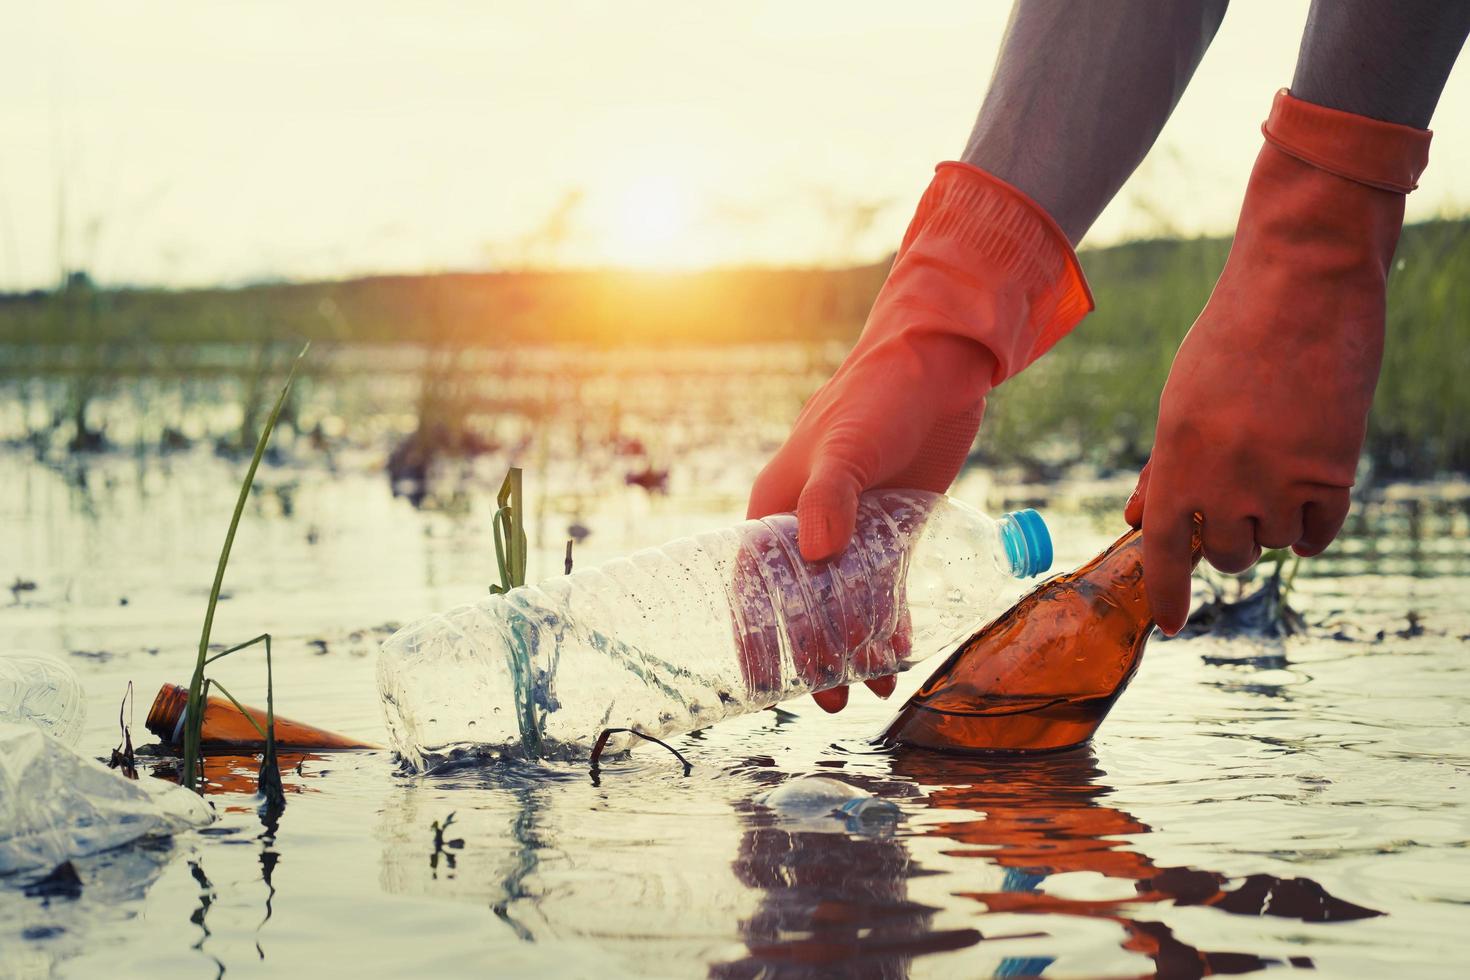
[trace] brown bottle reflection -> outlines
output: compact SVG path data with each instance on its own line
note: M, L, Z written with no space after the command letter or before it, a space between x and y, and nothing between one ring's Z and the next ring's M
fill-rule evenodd
M247 798L237 805L226 804L223 808L226 812L251 812L257 804L252 798L259 792L258 774L260 763L260 755L217 752L202 756L203 780L200 787L205 794L234 794ZM305 780L313 777L308 763L326 760L326 754L297 751L280 751L277 756L284 791L289 794L318 792L305 784ZM180 759L169 757L146 760L152 764L150 772L155 777L179 781Z
M1312 967L1307 956L1284 961L1247 952L1204 950L1175 935L1169 927L1146 916L1149 904L1211 907L1225 913L1323 923L1374 917L1383 913L1336 898L1310 879L1255 874L1236 880L1214 871L1156 865L1135 843L1114 838L1147 834L1150 828L1130 814L1103 802L1110 791L1090 751L1009 760L977 759L901 750L892 760L893 781L887 787L864 781L865 789L901 796L919 786L930 809L955 811L955 820L925 825L920 833L966 845L944 851L950 858L972 858L1005 871L1001 887L953 894L976 901L985 912L1037 915L1034 936L1045 937L1047 916L1073 916L1112 921L1123 929L1122 948L1153 960L1155 976L1186 978L1242 973L1273 966ZM910 858L901 839L783 830L764 814L753 816L733 869L741 881L762 893L760 909L741 924L748 955L711 972L720 977L806 977L832 974L885 978L906 976L913 957L1015 936L971 930L930 931L933 909L907 899L907 879L929 873ZM1042 884L1052 875L1088 871L1126 884L1130 894L1116 899L1075 899L1047 893ZM1052 956L1005 960L995 975L1022 976L1042 973Z

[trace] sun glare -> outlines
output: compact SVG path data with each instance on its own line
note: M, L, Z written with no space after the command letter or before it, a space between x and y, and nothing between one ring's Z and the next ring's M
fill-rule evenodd
M604 237L607 258L612 264L645 267L686 265L691 250L687 239L691 228L689 199L686 190L667 177L647 176L629 185L617 196Z

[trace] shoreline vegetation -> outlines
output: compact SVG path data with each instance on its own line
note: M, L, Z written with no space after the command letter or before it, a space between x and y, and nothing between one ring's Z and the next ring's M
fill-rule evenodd
M71 377L77 403L85 406L88 384L131 374L167 373L167 350L198 344L237 345L261 350L308 340L333 346L409 344L440 352L568 346L619 348L712 347L768 342L849 343L856 337L887 270L885 262L837 269L732 269L671 273L604 270L386 275L344 280L176 290L97 287L84 272L73 272L56 290L0 294L0 382L42 375ZM1045 358L992 395L979 456L987 462L1027 464L1043 471L1081 461L1109 468L1140 465L1151 441L1157 398L1180 340L1205 302L1228 252L1229 239L1148 240L1083 251L1082 261L1097 300L1097 311ZM1377 479L1402 479L1470 472L1470 283L1470 219L1444 219L1406 226L1390 278L1386 354L1365 453Z

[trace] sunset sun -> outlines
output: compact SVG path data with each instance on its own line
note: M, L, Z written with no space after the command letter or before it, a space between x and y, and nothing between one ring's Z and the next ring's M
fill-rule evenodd
M651 175L636 180L614 196L610 202L602 236L608 260L614 265L649 266L675 266L688 263L688 238L691 226L691 203L687 190L667 177Z

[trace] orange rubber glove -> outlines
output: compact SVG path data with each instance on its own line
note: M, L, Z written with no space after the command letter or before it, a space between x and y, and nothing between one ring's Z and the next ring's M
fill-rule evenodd
M843 551L852 535L859 494L872 487L897 486L945 493L964 463L978 430L988 390L1041 356L1093 308L1092 298L1070 242L1041 207L1007 183L967 163L941 163L914 216L857 344L835 373L804 406L787 441L758 477L749 500L749 518L796 510L800 553L808 562L829 559ZM845 687L817 696L822 707L834 712L847 702ZM892 691L892 679L868 683L881 697Z
M1291 547L1301 556L1317 555L1335 538L1345 518L1382 355L1387 275L1403 221L1404 201L1426 165L1430 132L1305 103L1282 89L1262 130L1266 140L1251 175L1229 258L1209 301L1180 347L1161 397L1154 449L1124 512L1131 525L1144 528L1146 586L1155 621L1171 636L1183 626L1189 612L1192 526L1196 515L1202 520L1204 556L1222 572L1241 572L1267 548Z

